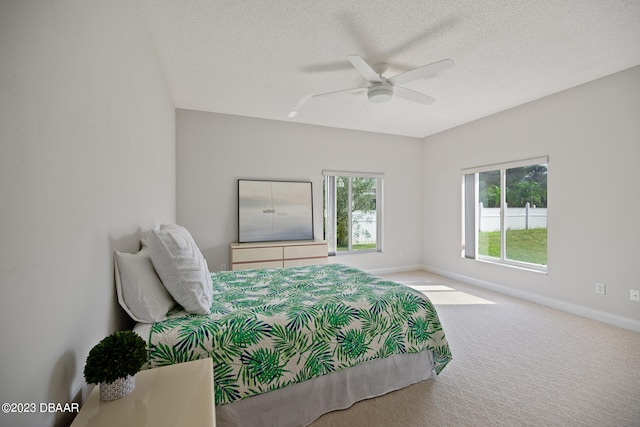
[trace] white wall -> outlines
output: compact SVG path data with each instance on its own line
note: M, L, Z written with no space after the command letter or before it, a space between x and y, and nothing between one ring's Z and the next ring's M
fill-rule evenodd
M2 1L0 8L0 274L0 341L2 345L0 369L0 402L68 403L87 392L82 372L90 348L111 332L129 325L115 298L113 250L137 251L141 230L161 222L175 220L175 111L142 16L134 3L125 0L25 1ZM0 414L0 426L25 426L69 425L69 415L39 413L31 414Z
M216 271L225 263L229 268L229 244L237 240L237 178L288 180L311 180L314 193L314 233L319 239L323 236L322 213L322 170L326 169L385 173L384 192L384 252L332 257L330 262L341 262L365 269L374 270L419 266L421 262L421 160L421 143L419 139L243 117L183 110L177 110L177 221L190 230L206 258L210 269Z
M425 139L423 155L423 195L425 202L423 234L423 260L429 269L491 287L640 331L640 303L630 301L629 289L640 289L640 244L640 229L636 226L640 209L638 174L640 159L640 66L492 116ZM548 274L544 275L461 258L461 183L460 172L463 168L535 157L549 155L548 202ZM595 282L606 283L607 291L605 296L595 294ZM585 204L589 206L588 215L575 216L575 209Z

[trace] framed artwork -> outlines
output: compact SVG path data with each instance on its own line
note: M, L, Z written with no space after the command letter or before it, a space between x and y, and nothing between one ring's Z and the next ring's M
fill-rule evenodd
M240 243L253 242L292 240L313 240L314 236L313 229L312 182L252 180L238 179L238 231Z

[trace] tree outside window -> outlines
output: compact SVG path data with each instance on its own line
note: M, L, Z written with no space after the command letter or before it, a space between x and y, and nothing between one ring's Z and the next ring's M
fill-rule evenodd
M350 176L345 174L325 176L324 194L325 198L325 238L329 243L331 253L332 242L334 244L333 251L339 252L380 251L380 226L381 178L374 176Z

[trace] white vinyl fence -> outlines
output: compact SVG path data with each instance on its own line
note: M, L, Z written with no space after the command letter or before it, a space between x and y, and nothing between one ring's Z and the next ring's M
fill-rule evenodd
M506 229L517 230L540 228L547 228L547 208L542 208L532 207L527 203L526 207L513 208L507 207L506 211L505 224ZM482 203L479 204L479 216L480 222L479 227L479 231L483 232L500 231L500 208L484 208Z
M352 214L353 226L353 244L365 244L376 243L377 226L376 223L376 211L353 211Z

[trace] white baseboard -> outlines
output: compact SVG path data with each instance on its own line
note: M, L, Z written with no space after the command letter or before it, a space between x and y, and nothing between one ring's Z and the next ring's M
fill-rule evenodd
M556 309L580 316L605 323L634 331L640 333L640 321L610 313L605 312L551 298L493 283L477 279L427 265L422 265L420 269L426 271L486 289L518 298ZM399 270L402 271L412 271L410 270Z
M396 267L389 268L373 269L367 269L366 271L372 274L377 275L389 274L407 272L414 271L425 270L424 266L420 265L408 265L410 266Z

